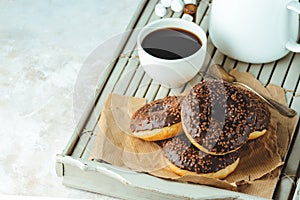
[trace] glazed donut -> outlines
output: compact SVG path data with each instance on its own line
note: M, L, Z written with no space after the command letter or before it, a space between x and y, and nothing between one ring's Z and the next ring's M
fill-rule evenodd
M201 151L197 148L193 146L184 134L183 134L167 140L163 144L163 150L164 154L167 159L167 162L171 170L175 173L181 176L186 175L195 175L197 174L202 176L221 179L226 177L235 170L239 162L239 150L232 153L220 156L211 155Z
M250 101L243 92L243 90L227 82L220 80L205 80L194 86L183 100L181 109L182 127L188 138L197 148L206 153L213 155L224 155L235 151L247 142L249 134L254 131L254 123L255 117L254 112L254 108L250 106Z
M181 129L181 116L180 118L181 110L181 102L184 97L171 96L167 96L167 97L153 101L145 105L135 112L131 118L130 127L132 131L134 136L148 141L155 141L167 139L173 137L179 133Z
M252 92L248 90L245 90L245 93L250 101L251 107L255 108L254 109L255 115L255 130L249 134L248 139L251 140L255 139L265 134L267 130L267 128L270 122L271 114L267 105L264 101L255 94Z

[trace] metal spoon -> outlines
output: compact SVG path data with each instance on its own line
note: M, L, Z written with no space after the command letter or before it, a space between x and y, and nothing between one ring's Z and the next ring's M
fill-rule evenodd
M243 87L246 88L254 93L267 103L269 105L280 112L282 115L290 117L293 117L298 114L297 113L296 111L272 99L261 94L249 86L243 83L239 82L237 82L235 77L228 73L221 65L216 64L212 66L211 66L208 71L208 75L213 77L216 78L220 78L225 81L230 82L235 85L238 85Z

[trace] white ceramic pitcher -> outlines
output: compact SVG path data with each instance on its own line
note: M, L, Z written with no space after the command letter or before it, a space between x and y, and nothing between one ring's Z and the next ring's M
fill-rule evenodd
M274 61L286 55L289 51L300 52L300 45L296 43L298 37L299 25L300 3L295 0L213 0L210 12L209 25L209 34L214 45L224 54L241 61L252 63L262 63Z

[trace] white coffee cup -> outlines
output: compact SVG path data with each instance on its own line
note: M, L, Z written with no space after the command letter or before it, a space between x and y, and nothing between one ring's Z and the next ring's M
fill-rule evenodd
M165 19L161 19L150 23L143 28L140 32L137 39L137 45L139 58L142 66L145 71L152 79L165 86L173 88L176 88L181 86L193 78L199 71L202 66L205 59L207 40L205 33L200 26L192 22L191 22L177 18L167 18ZM196 35L202 44L201 48L193 54L189 56L182 58L173 60L160 58L154 56L145 51L142 46L142 42L147 35L152 32L163 28L176 28L184 30Z
M251 63L262 63L274 61L286 55L289 51L300 52L300 45L296 43L298 36L299 20L298 15L300 12L300 2L293 0L213 0L210 12L209 21L209 34L214 45L223 53L238 60Z

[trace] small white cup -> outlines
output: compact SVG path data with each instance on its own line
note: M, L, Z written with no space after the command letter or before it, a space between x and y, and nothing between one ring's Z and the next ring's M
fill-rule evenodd
M202 66L205 59L206 50L207 46L207 38L205 33L200 26L192 22L187 21L179 18L169 18L165 19L161 19L150 23L143 28L140 32L137 39L138 54L142 66L145 71L152 79L165 86L173 88L176 88L181 86L190 80L198 73ZM202 44L201 48L193 54L189 56L184 58L171 60L167 59L158 58L151 55L144 50L141 45L144 38L150 33L156 30L162 29L164 28L176 28L184 30L192 33L198 37Z

